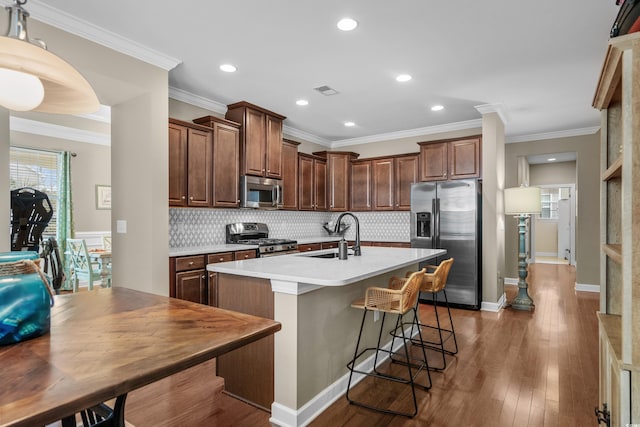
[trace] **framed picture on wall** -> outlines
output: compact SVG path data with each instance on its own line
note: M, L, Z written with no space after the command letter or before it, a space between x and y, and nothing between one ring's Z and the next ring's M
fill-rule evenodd
M107 210L111 209L111 185L96 185L96 209L101 210Z

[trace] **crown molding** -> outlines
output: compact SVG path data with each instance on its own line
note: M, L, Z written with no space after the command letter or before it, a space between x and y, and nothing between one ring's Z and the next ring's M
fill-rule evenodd
M216 113L224 115L227 111L227 106L221 103L177 88L173 87L169 87L169 97L176 100L209 110Z
M34 134L49 137L107 146L111 146L111 140L110 135L96 132L89 131L38 121L18 117L10 116L10 131Z
M74 116L91 120L106 123L111 123L111 107L103 105L100 105L99 110L93 113L81 114L75 114Z
M284 125L283 128L283 134L290 137L302 139L302 140L324 146L328 148L333 148L331 141L305 131L294 128Z
M406 138L423 136L440 133L477 128L482 128L482 120L479 119L465 121L445 124L407 130L380 134L370 136L340 140L331 143L331 148L339 148L349 146Z
M600 130L600 126L595 126L591 127L558 131L541 133L515 136L510 136L506 138L506 143L515 143L536 141L552 139L563 138L595 134L596 132Z
M505 105L501 103L494 103L492 104L485 104L479 105L474 107L477 111L484 115L490 113L497 113L501 120L506 125L508 121L508 115L507 110Z
M134 41L95 25L48 5L41 1L33 0L24 8L30 13L30 19L34 19L80 37L86 39L168 71L179 65L182 61L150 48ZM6 0L0 0L0 4L7 6L14 2Z

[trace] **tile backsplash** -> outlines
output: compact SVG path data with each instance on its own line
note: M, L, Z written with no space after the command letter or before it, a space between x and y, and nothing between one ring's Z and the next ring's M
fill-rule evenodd
M328 236L321 224L336 221L340 213L296 211L283 211L227 209L176 208L169 208L169 245L171 249L215 245L225 243L225 224L237 222L263 222L269 226L270 237L300 239ZM409 229L410 213L405 211L399 212L354 212L360 223L361 239L373 241L400 241L407 242L411 239ZM344 222L353 226L347 231L347 238L351 239L355 238L355 225L352 218L345 217Z

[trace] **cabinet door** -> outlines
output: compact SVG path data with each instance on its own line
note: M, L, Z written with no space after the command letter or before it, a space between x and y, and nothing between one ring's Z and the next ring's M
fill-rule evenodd
M328 175L329 173L327 185L329 197L329 211L347 211L349 206L349 179L350 159L348 155L330 153L327 157Z
M266 171L265 176L280 179L282 175L282 121L266 114L266 143L265 152L266 158L265 162L266 166Z
M294 210L298 209L298 152L297 145L285 142L283 142L282 150L283 177L283 209L289 209Z
M315 159L314 162L314 190L315 210L327 210L327 161Z
M315 172L315 163L313 159L305 156L298 156L298 163L299 170L298 177L298 190L299 210L314 210L315 206L315 200L314 196L315 188L314 182Z
M430 143L421 145L420 153L421 161L421 181L447 180L447 175L448 161L447 157L448 153L448 143L444 142L440 143Z
M205 269L200 269L198 270L194 270L176 273L176 298L203 304L207 304L206 291L207 293L206 284Z
M414 156L398 157L395 160L395 210L410 210L411 204L411 185L419 180L419 155L412 155Z
M208 207L212 205L212 137L210 132L193 129L188 129L188 164L187 168L188 194L188 199L187 203L189 206Z
M350 202L351 210L356 211L366 211L371 210L371 161L358 161L351 164L351 189Z
M251 109L246 109L246 116L244 133L243 150L244 159L243 174L255 175L260 176L264 176L265 170L265 143L266 129L265 114Z
M236 128L215 122L213 130L213 207L239 207L239 130Z
M298 251L301 252L305 252L321 250L322 248L322 243L311 243L309 244L299 244L298 247Z
M386 159L377 159L372 162L372 192L373 210L393 210L395 197L394 192L395 188L394 181L394 158L388 158Z
M458 179L480 177L480 138L467 139L454 141L449 142L449 179Z
M217 293L217 277L218 277L216 272L208 272L207 289L207 294L208 298L207 303L210 306L217 307L218 305L217 301L218 297Z
M186 178L187 158L187 128L175 124L169 123L169 206L187 206L187 182Z

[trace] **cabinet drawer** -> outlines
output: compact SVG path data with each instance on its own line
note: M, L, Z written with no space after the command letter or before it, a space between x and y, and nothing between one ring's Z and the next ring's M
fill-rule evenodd
M235 260L242 260L255 258L257 257L257 253L255 249L251 249L253 250L249 250L239 251L235 252Z
M304 244L298 245L298 250L299 252L303 252L320 250L323 248L322 247L321 243L314 243L310 244Z
M321 248L324 249L328 249L337 248L338 246L338 242L325 242L321 244Z
M234 259L233 252L225 252L221 253L209 254L207 257L207 263L210 264L224 262L233 261Z
M196 269L203 269L205 265L204 260L204 256L202 255L195 256L181 257L176 258L176 272L185 271Z

